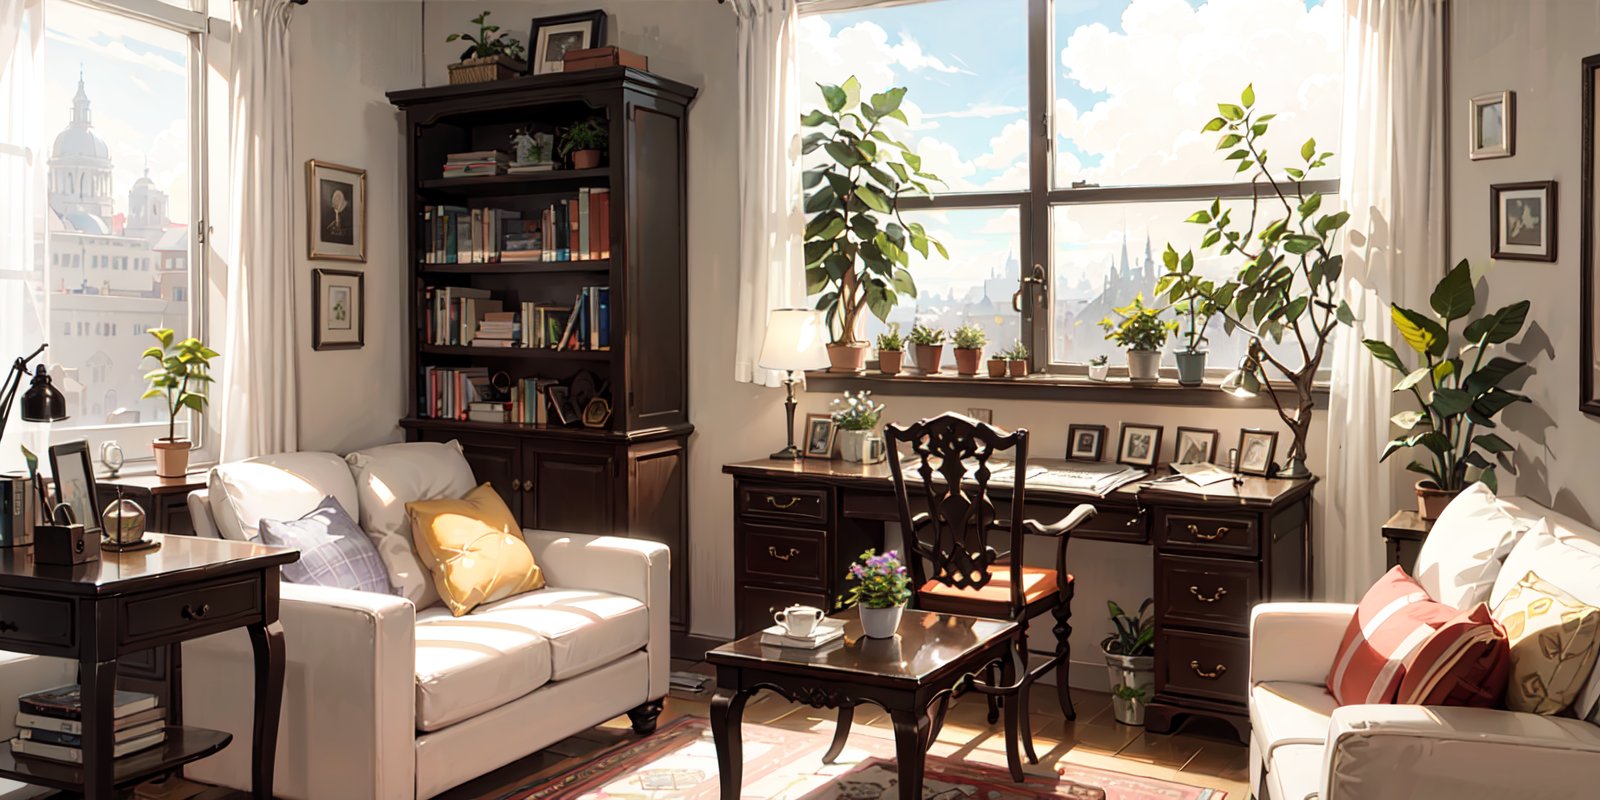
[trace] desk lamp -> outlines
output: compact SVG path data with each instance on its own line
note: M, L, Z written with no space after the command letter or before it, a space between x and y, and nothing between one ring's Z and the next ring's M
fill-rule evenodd
M768 328L758 363L763 368L785 372L787 428L787 447L773 454L770 458L796 460L802 457L802 451L795 445L794 428L796 406L795 387L800 381L799 373L811 369L819 369L829 364L825 347L826 329L820 313L816 310L789 308L770 311Z
M65 397L53 385L44 365L40 364L33 376L29 388L23 395L21 402L21 419L30 422L52 422L67 419ZM41 346L29 356L16 358L0 389L0 437L3 437L13 403L23 378L27 377L29 363L44 351L48 344Z

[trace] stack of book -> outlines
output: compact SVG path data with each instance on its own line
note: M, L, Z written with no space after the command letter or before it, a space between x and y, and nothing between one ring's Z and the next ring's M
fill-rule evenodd
M500 175L505 173L509 159L505 152L497 150L482 150L468 152L449 154L443 169L443 178L453 178Z
M507 244L514 242L518 250L526 250L531 228L538 228L534 222L523 222L521 212L505 209L475 208L453 205L430 205L422 208L423 230L428 240L423 243L422 261L431 264L472 264L493 263L502 261ZM537 260L523 257L514 260Z
M474 345L480 323L487 314L503 311L502 301L490 298L489 290L470 287L430 287L425 290L424 327L427 344L439 345Z
M12 750L16 754L75 764L83 764L82 737L82 709L80 687L74 684L21 696L18 700L19 712L16 719L18 734L11 742ZM114 701L113 756L119 758L146 750L166 741L165 709L158 706L157 698L152 694L117 690Z
M477 326L477 330L470 343L474 346L493 347L514 347L522 345L519 317L518 312L498 311L490 311L482 314Z
M559 201L542 212L537 223L541 246L539 258L525 260L564 261L601 260L610 258L610 207L609 190L602 188L581 188L577 198Z
M419 413L430 418L468 420L472 403L493 401L490 376L487 367L449 368L428 366L424 368L419 388Z
M818 649L842 638L844 634L844 621L837 619L823 618L809 634L801 635L790 633L784 626L777 624L770 626L761 632L761 645L805 649Z

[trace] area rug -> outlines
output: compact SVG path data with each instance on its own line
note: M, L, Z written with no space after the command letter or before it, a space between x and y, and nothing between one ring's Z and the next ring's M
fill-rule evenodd
M500 800L717 800L719 793L717 764L709 722L702 718L681 718L648 738L621 744L598 754L580 768L541 783L515 789L500 796ZM830 734L801 732L748 724L743 726L744 773L741 800L896 800L898 792L892 741L868 735L855 735L837 763L825 766L820 759L829 742ZM1060 780L1031 774L1023 784L1013 783L1006 769L929 756L925 776L923 800L1037 800L1048 797L1075 800L1224 800L1226 792L1072 764L1062 764Z

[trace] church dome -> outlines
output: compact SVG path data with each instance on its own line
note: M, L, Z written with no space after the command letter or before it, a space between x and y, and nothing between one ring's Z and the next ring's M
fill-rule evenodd
M104 142L86 127L71 126L59 133L54 141L51 152L51 159L85 157L109 161L109 150Z

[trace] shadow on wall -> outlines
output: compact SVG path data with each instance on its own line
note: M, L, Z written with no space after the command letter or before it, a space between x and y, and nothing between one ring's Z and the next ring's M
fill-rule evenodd
M1556 497L1551 497L1549 464L1559 463L1559 453L1550 443L1550 433L1556 429L1556 421L1547 410L1534 403L1518 403L1506 409L1501 418L1507 429L1524 437L1524 443L1511 454L1511 470L1517 478L1516 493L1579 519L1592 519L1573 494L1564 490ZM1505 345L1509 356L1534 366L1513 376L1506 385L1508 389L1521 392L1542 364L1545 369L1554 369L1558 363L1553 342L1545 328L1537 321L1531 321L1518 341Z

